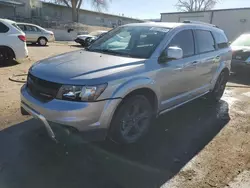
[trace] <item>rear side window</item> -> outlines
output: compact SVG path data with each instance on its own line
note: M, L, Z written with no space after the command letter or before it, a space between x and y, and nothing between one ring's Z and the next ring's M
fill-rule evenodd
M18 26L17 24L13 23L12 25L20 31L22 31Z
M37 28L37 27L29 25L25 25L25 31L35 32L39 32L41 30Z
M183 57L186 57L191 56L195 54L194 42L193 38L193 34L191 30L183 30L176 34L168 46L175 46L181 48L183 51Z
M226 36L223 32L213 32L214 37L217 45L219 49L227 48L228 46L228 40Z
M200 53L204 53L214 51L216 49L215 46L215 42L211 32L206 30L195 30L196 37L197 41L198 51Z
M6 33L10 30L9 29L6 25L1 22L0 23L0 33Z

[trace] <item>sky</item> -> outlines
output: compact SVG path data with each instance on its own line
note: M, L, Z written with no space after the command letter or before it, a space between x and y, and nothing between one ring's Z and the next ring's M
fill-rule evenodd
M120 15L124 14L124 16L142 19L145 19L160 18L160 13L167 12L173 12L177 11L175 5L177 2L177 0L112 0L112 2L109 6L107 13L115 14ZM242 7L250 7L250 1L248 0L220 0L220 2L216 5L214 9L239 8ZM87 2L91 0L85 0L84 4L83 4L82 8L87 9L93 10L93 7L91 7L90 3Z

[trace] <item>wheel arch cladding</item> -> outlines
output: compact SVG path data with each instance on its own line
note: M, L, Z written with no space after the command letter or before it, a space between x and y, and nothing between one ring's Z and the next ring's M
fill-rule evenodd
M123 100L128 98L132 96L139 95L145 96L149 101L152 107L154 112L157 113L158 105L158 99L156 94L153 90L149 88L143 87L144 88L139 88L132 91L126 95L123 99ZM119 107L122 104L119 104L118 109Z
M16 57L16 55L12 48L8 46L2 45L0 45L0 49L3 48L4 50L4 48L9 50L12 54L15 59Z

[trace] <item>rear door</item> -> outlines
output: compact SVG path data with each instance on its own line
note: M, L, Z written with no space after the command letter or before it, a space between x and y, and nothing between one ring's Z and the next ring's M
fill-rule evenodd
M196 68L198 75L197 79L199 79L199 87L209 87L209 86L216 71L219 65L220 59L221 57L217 49L217 44L216 46L215 40L211 31L207 30L197 29L193 31L195 31L195 39L198 53L200 57L199 56L199 61L196 66Z
M28 42L37 42L38 39L40 35L40 30L37 29L37 27L30 25L24 25L25 29L25 31L26 37Z
M8 34L9 28L9 27L5 25L5 24L0 21L0 45L7 45L9 42L10 38L6 38Z

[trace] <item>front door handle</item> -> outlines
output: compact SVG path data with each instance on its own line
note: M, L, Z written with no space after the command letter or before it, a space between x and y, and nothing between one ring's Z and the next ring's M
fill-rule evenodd
M191 64L195 65L198 64L198 61L193 61Z
M216 56L214 59L214 62L219 62L221 57L220 56Z

